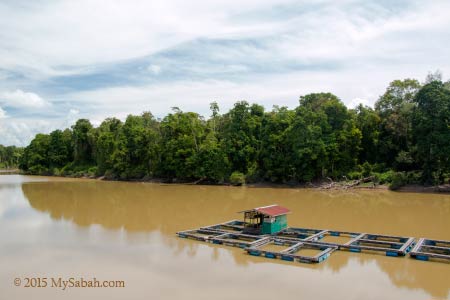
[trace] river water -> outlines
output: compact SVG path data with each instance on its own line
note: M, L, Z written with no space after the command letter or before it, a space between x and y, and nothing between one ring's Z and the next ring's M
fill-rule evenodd
M408 257L394 258L381 255L338 251L323 263L311 265L249 256L240 249L203 243L176 237L177 231L213 224L242 217L236 212L246 209L275 203L290 208L292 212L288 217L289 226L341 230L450 240L450 196L437 194L399 193L387 191L339 191L327 192L303 189L170 185L7 175L1 175L0 180L0 299L265 299L450 299L450 263L416 261ZM125 282L124 288L84 288L51 286L51 280L46 287L23 287L29 278L103 280L117 280ZM20 287L13 284L16 278L21 280Z

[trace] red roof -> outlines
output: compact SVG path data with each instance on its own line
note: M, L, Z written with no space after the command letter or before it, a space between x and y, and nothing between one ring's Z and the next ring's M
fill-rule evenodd
M284 207L277 205L270 205L268 206L260 207L249 210L244 211L242 212L253 211L257 211L265 215L271 216L273 217L290 213L290 210Z

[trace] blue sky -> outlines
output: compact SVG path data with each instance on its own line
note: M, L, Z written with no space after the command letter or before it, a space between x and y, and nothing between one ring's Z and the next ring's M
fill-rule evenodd
M407 78L424 79L428 72L440 70L446 79L450 73L450 1L292 1L288 0L148 1L81 0L77 1L15 1L0 2L0 145L27 145L35 134L71 126L78 118L89 118L96 126L106 117L114 116L123 119L128 115L149 111L161 118L174 106L209 116L209 102L217 101L224 113L238 100L261 103L269 110L275 105L297 106L299 96L313 92L333 92L350 108L360 102L372 106L391 80Z

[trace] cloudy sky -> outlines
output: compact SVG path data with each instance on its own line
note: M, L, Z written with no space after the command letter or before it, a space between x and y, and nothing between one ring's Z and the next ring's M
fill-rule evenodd
M27 145L35 134L71 126L79 118L89 118L96 125L109 115L124 119L128 113L139 114L144 110L162 118L174 105L185 111L195 111L207 116L210 102L216 100L225 112L238 100L261 103L269 110L274 104L296 107L300 95L323 91L335 93L350 107L360 102L371 106L392 80L407 78L424 79L428 72L439 70L448 78L450 71L450 1L390 1L324 0L320 1L260 0L121 1L105 0L50 1L2 0L0 4L0 145Z

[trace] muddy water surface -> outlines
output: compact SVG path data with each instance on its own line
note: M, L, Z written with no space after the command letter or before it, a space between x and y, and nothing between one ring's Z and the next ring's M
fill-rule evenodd
M397 193L385 191L325 192L301 189L247 188L149 184L2 175L0 179L0 299L174 299L179 297L185 299L425 299L450 299L450 264L418 261L407 258L393 258L380 255L336 252L325 262L315 265L285 262L246 255L241 249L218 246L177 238L174 232L240 218L236 212L249 208L277 203L292 209L287 221L290 226L318 228L442 239L450 240L450 195ZM64 290L58 287L28 288L14 286L14 278L33 278L92 279L125 281L125 288L68 288Z

